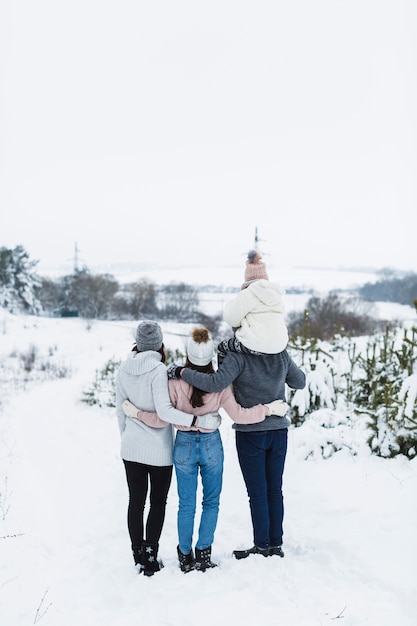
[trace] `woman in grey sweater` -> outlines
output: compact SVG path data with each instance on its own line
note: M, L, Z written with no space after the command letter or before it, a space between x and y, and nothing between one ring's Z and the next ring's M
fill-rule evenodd
M172 424L191 426L194 416L174 408L170 402L162 330L155 321L145 320L138 325L136 333L136 344L126 360L122 362L116 376L116 410L121 438L121 455L125 468L129 494L128 517L128 528L135 565L147 576L151 576L160 569L161 564L157 558L160 537L164 521L167 497L171 482L173 462L172 455L174 434ZM123 400L128 400L147 411L156 411L164 421L169 422L165 428L152 428L143 423L125 416L122 406ZM201 427L216 428L220 423L220 417L217 413L198 417L198 423ZM147 518L144 525L144 511L149 487L150 485L150 506Z

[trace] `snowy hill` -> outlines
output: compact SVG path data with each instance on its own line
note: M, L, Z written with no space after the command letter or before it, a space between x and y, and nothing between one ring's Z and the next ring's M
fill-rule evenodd
M18 626L39 623L46 626L135 626L140 623L152 626L168 626L223 623L299 626L324 626L340 622L345 626L414 626L417 588L415 579L417 510L415 495L417 486L417 460L387 460L371 456L365 448L355 457L341 451L331 458L303 460L304 427L290 430L287 463L284 475L285 518L284 559L253 556L243 562L232 559L232 549L251 546L251 528L248 503L235 452L231 421L224 419L221 430L225 454L224 485L212 557L221 566L206 573L181 574L176 557L176 519L177 501L175 477L171 488L160 549L165 566L161 573L149 579L138 575L133 567L126 525L127 493L123 466L119 456L119 435L114 410L90 407L80 401L84 392L108 358L122 359L131 347L135 322L87 322L77 319L51 319L9 315L2 311L0 350L1 399L0 404L0 624ZM25 375L19 356L31 347L37 359L51 363L51 374L61 371L63 377L47 380L47 373ZM167 345L174 349L180 339L166 324L164 330Z

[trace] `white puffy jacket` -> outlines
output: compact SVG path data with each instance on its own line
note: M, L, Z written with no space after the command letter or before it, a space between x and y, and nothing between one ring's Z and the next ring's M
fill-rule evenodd
M250 284L247 288L241 290L237 296L225 306L224 319L230 326L237 329L235 335L245 347L262 353L273 354L283 351L286 347L289 339L284 317L285 310L282 298L286 291L277 284L264 279L259 279Z

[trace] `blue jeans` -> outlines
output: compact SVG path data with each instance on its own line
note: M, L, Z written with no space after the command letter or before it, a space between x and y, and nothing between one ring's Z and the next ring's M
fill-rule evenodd
M287 449L287 443L288 433L287 429L265 431L236 431L236 446L240 465L249 498L254 538L254 545L262 549L282 545L284 508L282 489L282 479Z
M188 554L192 548L198 479L199 471L201 475L203 491L202 510L196 547L202 550L212 545L218 517L220 495L222 487L223 465L224 455L222 442L219 431L208 433L196 433L178 430L176 436L173 454L174 465L176 473L179 501L178 517L177 522L178 526L179 546L182 554Z

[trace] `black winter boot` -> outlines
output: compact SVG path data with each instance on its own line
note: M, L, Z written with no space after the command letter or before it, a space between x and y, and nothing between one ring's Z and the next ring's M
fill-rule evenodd
M195 569L204 572L209 568L213 568L217 566L217 564L211 561L211 546L201 550L196 547L195 554L196 552L195 565Z
M193 570L195 566L195 560L192 548L188 554L183 554L180 549L179 544L177 547L177 551L181 572L187 573Z
M135 565L138 569L138 570L140 574L143 570L144 562L144 558L142 548L142 546L132 546L132 552Z
M278 556L282 558L284 557L284 553L281 546L275 546L270 548L270 555L273 556Z
M253 554L257 554L261 555L265 557L270 556L271 552L270 553L270 548L263 549L256 546L253 546L252 548L244 550L234 550L233 553L234 557L239 560L242 559L246 558Z
M142 545L143 561L143 572L145 576L151 576L155 573L161 571L159 570L163 567L163 563L157 559L159 544L150 544L144 541Z

